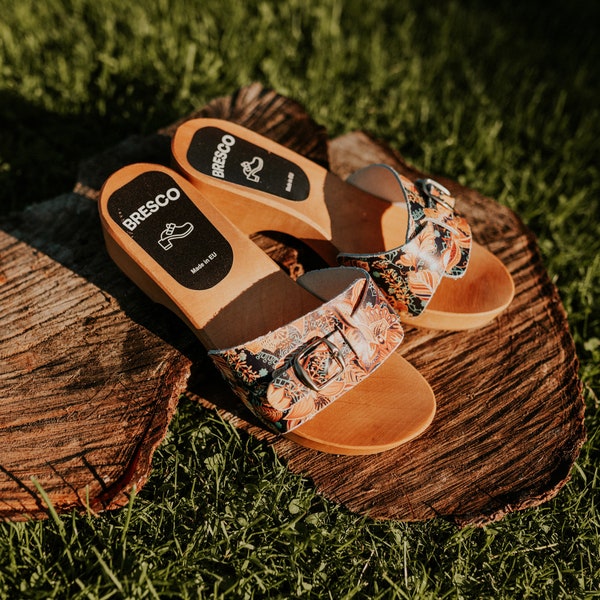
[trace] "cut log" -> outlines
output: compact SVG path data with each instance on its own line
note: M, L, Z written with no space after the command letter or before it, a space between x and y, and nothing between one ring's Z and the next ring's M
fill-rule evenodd
M133 485L141 487L150 472L152 454L165 433L180 394L185 391L191 360L185 356L194 339L181 332L175 340L168 332L175 328L170 313L148 302L108 260L99 228L95 203L74 193L35 205L10 219L4 219L0 227L0 358L0 517L15 519L45 516L47 508L38 489L40 485L58 511L87 506L93 511L123 505Z
M533 507L555 496L567 480L584 440L583 404L576 354L559 296L543 267L534 237L512 211L446 178L436 178L458 197L457 209L469 219L476 240L500 256L516 280L517 296L508 311L483 330L450 333L408 328L400 352L428 379L436 394L439 409L432 425L423 436L394 450L367 457L326 455L275 437L254 423L208 362L199 343L173 315L149 301L113 265L104 250L94 201L105 178L123 164L141 161L169 164L169 142L177 123L152 136L131 138L82 164L75 192L34 206L0 223L0 294L3 310L0 320L0 436L0 517L14 519L45 516L47 508L36 484L41 485L58 511L89 507L95 511L124 505L134 484L139 490L150 473L152 454L164 436L181 392L218 412L231 423L270 444L293 472L309 477L323 496L371 518L419 521L441 516L460 525L489 523L511 511ZM411 178L422 176L390 148L359 131L328 141L325 133L297 103L254 84L227 98L220 98L186 118L205 116L229 119L277 140L343 176L367 164L386 161ZM294 276L322 264L319 258L298 242L271 232L254 240ZM195 364L194 377L188 380L191 364Z

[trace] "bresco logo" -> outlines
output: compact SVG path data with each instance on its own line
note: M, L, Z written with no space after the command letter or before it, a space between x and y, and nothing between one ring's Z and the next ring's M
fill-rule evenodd
M174 187L168 189L165 193L156 195L154 199L149 200L135 211L130 214L129 217L122 221L123 226L131 232L143 221L149 217L153 213L159 211L162 207L167 206L169 202L178 200L180 198L181 194L180 190Z
M212 164L212 174L214 177L223 178L225 177L224 168L231 148L235 143L235 138L231 135L225 134L222 138L213 155Z

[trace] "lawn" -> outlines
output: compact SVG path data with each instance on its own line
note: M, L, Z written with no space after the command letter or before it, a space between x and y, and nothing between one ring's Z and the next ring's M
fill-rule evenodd
M420 169L449 176L512 208L536 235L546 268L559 290L580 359L588 437L570 480L556 498L537 508L510 515L486 527L460 529L439 519L424 523L380 522L357 516L317 495L309 481L290 473L269 447L242 433L198 405L183 401L156 456L150 481L123 509L99 516L75 514L26 523L0 523L0 598L490 598L600 598L600 513L597 503L600 474L599 406L600 384L600 171L600 43L594 23L600 22L600 4L592 0L511 2L388 0L201 0L131 0L0 0L0 215L72 190L79 162L134 134L151 133L219 97L255 80L301 102L332 137L360 128L389 143Z

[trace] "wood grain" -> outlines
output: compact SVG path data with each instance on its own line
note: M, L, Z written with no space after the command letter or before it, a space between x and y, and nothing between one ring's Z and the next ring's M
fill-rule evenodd
M255 425L203 356L201 347L168 311L152 304L113 266L104 249L94 200L104 179L121 165L141 161L169 164L169 142L177 123L150 137L133 137L82 164L75 192L37 205L0 223L0 297L3 309L0 319L0 517L14 519L45 516L46 507L31 477L38 479L59 511L87 505L96 510L123 506L133 485L142 486L151 469L152 453L163 437L181 391L205 405L219 411L229 422L271 444L292 471L308 476L322 495L358 513L379 519L424 520L440 516L461 525L489 523L512 511L535 506L555 496L565 483L585 437L581 388L574 346L558 294L544 270L534 237L512 211L446 178L436 177L458 197L457 208L469 218L476 240L498 255L510 269L518 292L509 310L486 328L473 332L444 333L408 328L401 352L428 380L436 393L439 412L425 435L397 449L376 456L336 456L319 453L275 437ZM231 119L291 147L343 176L371 162L390 162L409 178L420 175L393 151L361 131L330 140L297 103L254 84L226 98L219 98L186 118L204 116ZM321 264L318 258L303 246L273 233L255 240L295 275Z
M434 176L457 197L457 209L469 218L475 240L499 256L508 267L516 284L516 297L508 311L484 329L462 332L437 332L407 327L401 353L428 379L436 394L439 408L432 426L423 436L395 450L370 457L342 457L310 452L281 439L275 439L246 422L233 399L209 384L190 382L190 391L206 406L218 406L225 418L274 444L275 449L293 471L309 476L323 496L343 504L353 511L381 519L424 520L440 516L461 525L489 523L512 511L535 506L555 496L565 483L585 438L584 407L574 345L560 299L541 262L535 238L512 211L446 177ZM298 135L284 142L268 123L287 121L292 131L311 125L301 116L298 127L291 122L301 107L292 102L281 107L279 97L255 85L228 99L221 99L194 115L231 119L288 145L298 152L322 157L322 151L312 143L302 147L307 137ZM364 165L380 162L392 164L405 176L415 179L425 175L412 167L399 155L364 132L353 132L328 142L329 169L343 178ZM257 103L266 125L256 121Z
M184 392L191 362L184 354L193 336L172 340L168 333L170 314L148 303L108 261L99 230L95 203L78 195L69 194L41 204L3 221L0 233L0 300L2 307L0 334L0 516L14 519L45 516L47 510L31 478L36 478L58 510L87 506L94 511L123 504L133 484L140 488L150 471L152 453L164 435L180 394Z

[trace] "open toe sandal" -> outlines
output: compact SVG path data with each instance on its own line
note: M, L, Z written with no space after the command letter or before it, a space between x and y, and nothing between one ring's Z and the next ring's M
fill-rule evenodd
M103 186L98 207L108 252L116 263L149 297L171 309L196 333L217 367L247 408L269 429L307 447L338 454L370 454L387 450L414 438L428 427L435 413L435 399L429 383L395 350L404 338L398 316L364 269L341 267L311 271L295 282L282 270L184 177L168 168L149 164L135 164L116 171Z
M322 167L281 145L241 126L219 119L194 119L181 124L172 140L172 154L178 169L227 216L247 234L272 230L282 232L303 240L332 265L360 266L369 272L403 320L413 325L435 329L457 330L482 327L506 309L515 294L513 280L502 262L489 251L472 240L468 222L454 211L454 201L447 189L431 179L412 182L384 164L365 168L344 181Z

